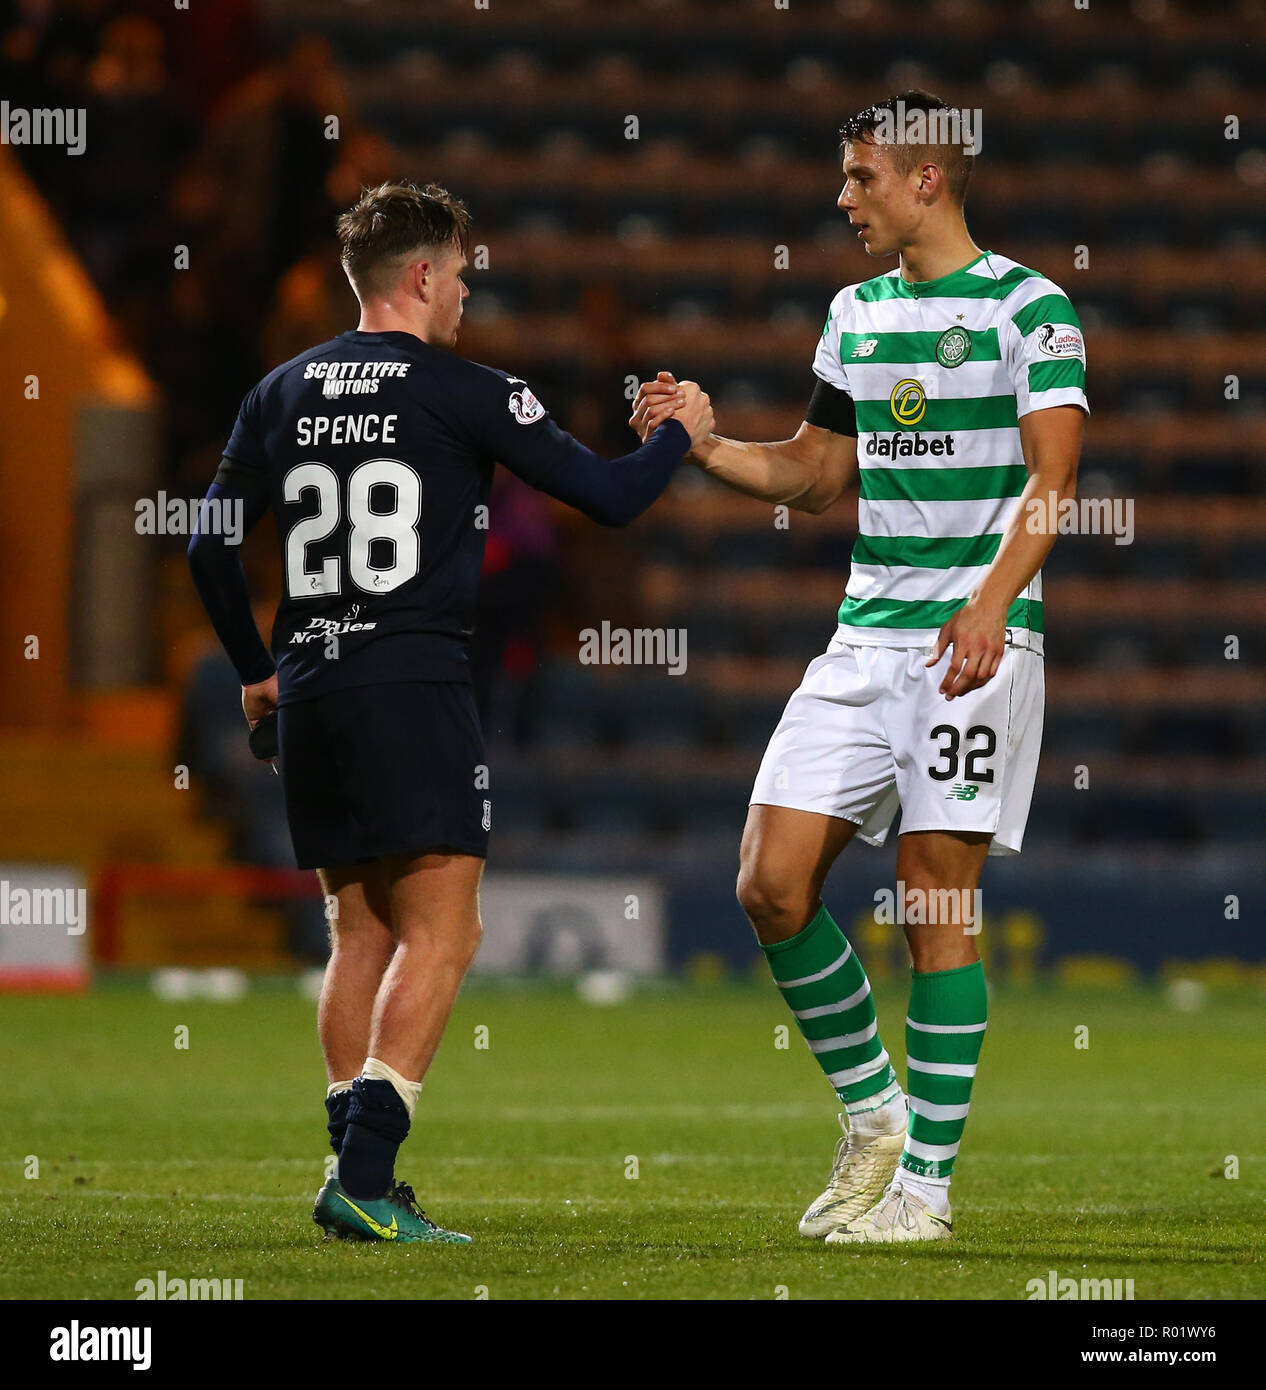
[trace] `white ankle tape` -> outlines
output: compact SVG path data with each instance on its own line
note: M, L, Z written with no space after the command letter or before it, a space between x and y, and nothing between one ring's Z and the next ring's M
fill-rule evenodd
M327 1099L331 1098L338 1094L351 1090L354 1083L354 1080L339 1081L330 1084L327 1090Z
M872 1115L893 1105L897 1101L905 1097L899 1082L895 1080L880 1092L859 1102L846 1104L846 1111L851 1118L858 1116Z
M363 1078L380 1080L389 1082L394 1088L405 1106L411 1122L422 1087L422 1081L409 1081L387 1064L371 1056L365 1061L361 1074Z

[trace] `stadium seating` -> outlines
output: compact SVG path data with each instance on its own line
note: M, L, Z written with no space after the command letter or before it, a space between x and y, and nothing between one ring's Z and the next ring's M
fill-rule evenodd
M314 31L333 41L352 130L378 142L375 159L347 166L349 183L394 169L452 186L472 207L478 249L461 351L528 376L554 411L612 454L628 448L626 380L667 366L711 391L722 431L744 438L786 438L802 419L816 334L836 288L875 273L839 215L835 131L841 115L896 87L920 83L984 114L982 157L967 210L976 239L1048 274L1068 291L1087 328L1092 411L1082 469L1082 493L1134 504L1133 543L1093 536L1062 539L1047 568L1049 686L1046 768L1028 846L1244 843L1266 798L1266 391L1266 211L1266 95L1256 61L1266 22L1246 7L1209 5L1167 14L1164 30L1141 52L1125 8L1104 7L1090 27L1071 7L982 0L946 5L800 0L788 8L724 1L658 7L653 27L632 0L560 5L548 30L506 12L495 23L465 0L411 4L278 0L266 13L277 50ZM829 514L776 527L770 511L686 474L646 520L601 544L639 621L688 633L689 673L581 668L574 633L609 616L573 550L573 585L553 621L528 741L515 747L493 721L499 857L503 866L596 868L632 862L729 869L758 753L800 671L830 636L857 521L850 497ZM349 325L337 268L320 244L263 283L273 329L302 341ZM250 313L213 295L201 341L224 345L222 398L242 393L271 361L233 348ZM1110 769L1112 797L1089 802L1069 786L1074 761ZM230 422L208 409L181 438L214 455ZM173 580L168 624L197 621ZM170 343L149 342L150 366L162 383ZM191 477L189 447L167 461L170 477ZM212 112L200 132L204 161L221 117ZM1240 119L1238 142L1223 137L1228 110ZM1177 781L1193 792L1174 810ZM1161 95L1174 115L1154 120Z

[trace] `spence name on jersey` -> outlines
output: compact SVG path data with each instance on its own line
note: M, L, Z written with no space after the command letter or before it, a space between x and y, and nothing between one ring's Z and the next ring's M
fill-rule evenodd
M597 458L560 428L521 379L433 347L409 333L348 331L271 371L244 399L215 483L246 498L248 522L272 506L282 549L284 589L271 640L282 704L351 686L397 681L469 681L469 647L488 521L493 466L499 461L530 484L608 524L624 524L654 500L690 441L675 420L635 453L615 462Z

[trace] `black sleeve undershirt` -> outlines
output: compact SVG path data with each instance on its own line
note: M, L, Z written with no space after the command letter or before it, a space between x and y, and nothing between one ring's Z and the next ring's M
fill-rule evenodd
M201 511L187 553L193 581L214 628L243 685L252 685L270 678L276 667L255 623L239 546L221 532L203 529ZM257 524L269 505L267 483L256 471L235 466L232 460L224 458L206 497L210 500L242 502L243 537Z
M501 434L503 446L497 455L501 463L530 485L566 503L601 524L618 528L629 524L649 508L664 490L690 447L690 435L680 422L670 418L662 423L644 444L620 458L608 459L593 452L549 419L526 428L516 425Z

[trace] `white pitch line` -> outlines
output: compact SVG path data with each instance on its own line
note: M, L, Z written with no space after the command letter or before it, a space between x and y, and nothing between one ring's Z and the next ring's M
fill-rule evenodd
M613 1214L636 1201L636 1211L672 1205L699 1206L698 1200L690 1195L675 1196L671 1194L636 1199L631 1195L627 1198L616 1199L585 1196L569 1199L555 1197L521 1196L490 1197L451 1193L446 1196L427 1193L427 1200L463 1207L475 1205L498 1206L556 1206L561 1212L569 1206L579 1214L599 1207ZM269 1194L204 1193L189 1199L163 1197L157 1194L101 1191L83 1195L106 1199L120 1198L129 1201L177 1203L183 1206L195 1205L197 1201L230 1203L277 1204L302 1207L311 1198ZM768 1199L710 1199L706 1202L709 1209L723 1208L789 1210L787 1204Z
M167 1160L150 1159L95 1159L77 1161L74 1173L58 1173L58 1178L85 1176L92 1171L122 1169L139 1171L182 1169L191 1171L208 1168L219 1171L262 1168L274 1169L285 1168L312 1169L317 1183L324 1180L319 1159L315 1164L311 1158L286 1158L226 1161L222 1158ZM520 1155L515 1157L492 1155L406 1155L402 1163L437 1169L460 1167L513 1166L517 1169L532 1165L604 1167L612 1163L623 1164L624 1154L615 1155L614 1148L610 1153L585 1155L563 1154ZM687 1153L661 1152L637 1155L641 1161L661 1164L740 1165L768 1164L771 1160L768 1151L759 1154ZM1040 1155L1035 1161L1058 1161Z

